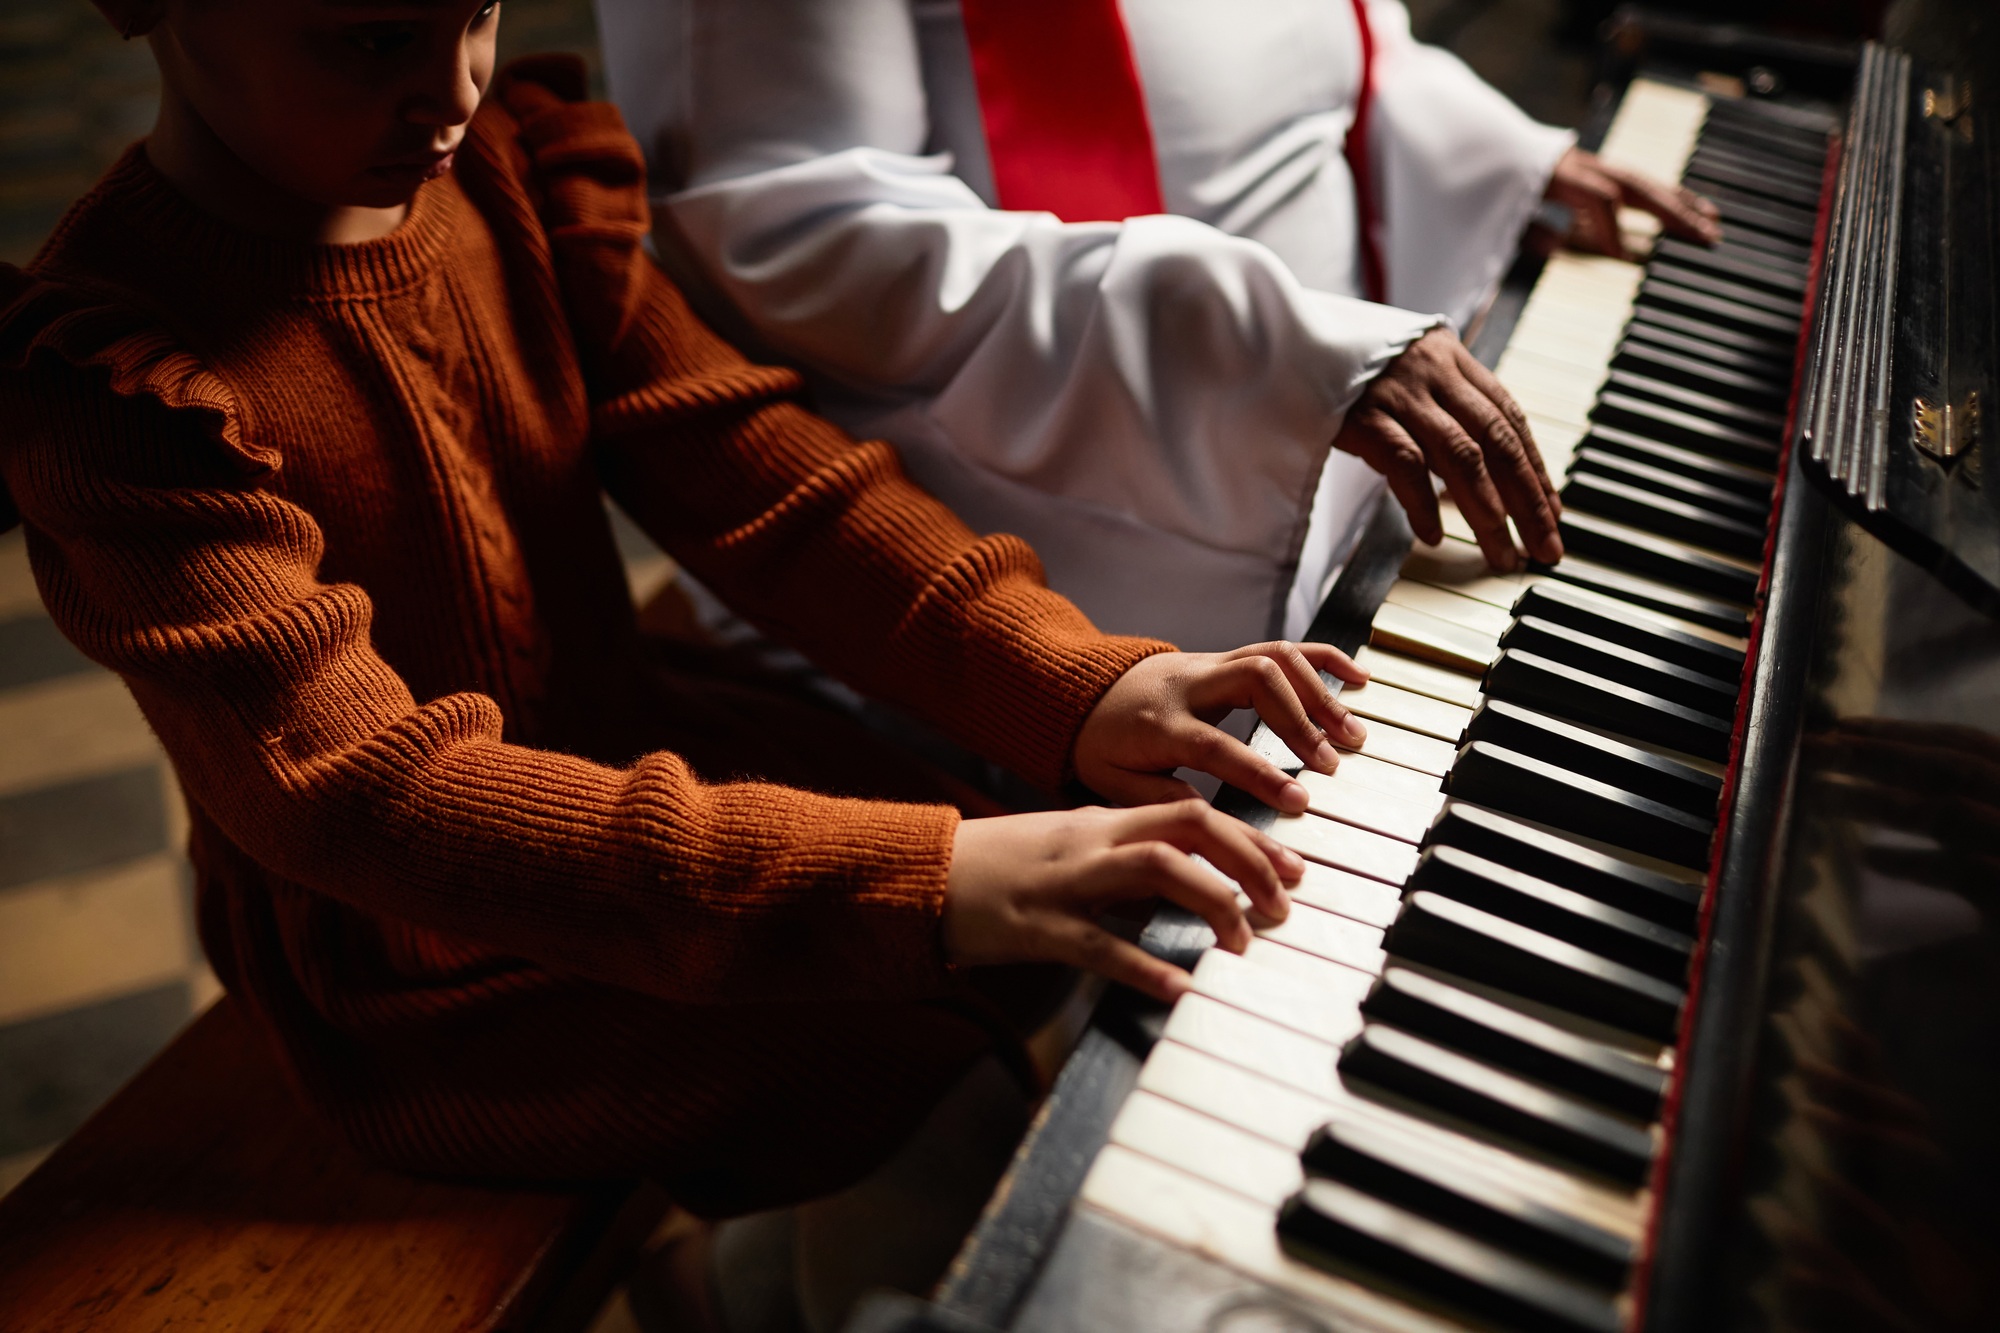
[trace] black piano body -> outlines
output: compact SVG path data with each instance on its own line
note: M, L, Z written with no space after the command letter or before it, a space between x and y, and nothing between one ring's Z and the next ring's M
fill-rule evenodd
M1398 1160L1399 1140L1317 1135L1306 1152L1395 1175L1404 1234L1365 1236L1371 1199L1355 1194L1324 1287L1268 1280L1275 1246L1253 1209L1144 1224L1080 1197L1170 1018L1130 992L1107 993L1006 1179L931 1305L862 1315L869 1329L1206 1331L1483 1328L1994 1328L2000 1317L2000 936L1985 914L2000 910L2000 630L1983 547L2000 529L2000 448L1978 425L1977 394L1999 389L1993 284L2000 119L1979 90L2000 88L1995 18L1974 5L1904 6L1900 32L1914 62L1876 46L1859 60L1853 100L1895 110L1886 122L1846 108L1846 181L1815 224L1821 278L1792 386L1788 444L1749 625L1747 657L1721 764L1658 770L1659 803L1673 804L1674 784L1721 779L1720 829L1702 857L1674 852L1672 819L1652 811L1646 846L1704 870L1685 1000L1671 1032L1634 1186L1644 1217L1629 1257L1585 1253L1594 1242L1521 1227L1529 1273L1615 1271L1597 1302L1508 1305L1505 1275L1460 1279L1510 1246L1471 1246L1471 1268L1398 1266L1427 1243L1425 1197L1468 1206L1449 1180L1422 1182L1422 1154ZM1412 549L1408 525L1385 502L1328 599L1312 633L1351 650L1384 639L1383 609ZM1144 946L1193 969L1213 938L1191 915L1163 907L1143 934ZM1537 260L1511 274L1475 349L1498 358L1537 280ZM1339 1059L1351 1080L1371 1057L1407 1075L1425 1056L1391 1030L1377 1052L1353 1035ZM1870 500L1862 447L1844 463L1825 439L1845 403L1885 477ZM1433 831L1416 886L1483 872ZM1604 944L1643 972L1657 939L1628 922ZM1578 601L1557 587L1539 609L1593 625L1588 586ZM1665 340L1640 352L1639 394L1673 358ZM1901 222L1863 214L1899 172ZM1614 503L1628 464L1645 455L1626 452L1598 466ZM1707 169L1727 174L1739 135L1725 123ZM1446 792L1499 793L1474 782L1462 750ZM1808 110L1774 119L1802 135L1835 122ZM1515 657L1563 627L1524 630L1509 626ZM1267 825L1272 813L1227 790L1218 802ZM1731 635L1673 639L1697 662ZM1518 727L1493 694L1482 698L1488 728ZM1877 138L1874 193L1857 158L1869 133ZM1401 1002L1422 1006L1427 973L1417 964ZM1896 298L1879 311L1856 299L1880 293L1893 270ZM1628 1081L1597 1100L1648 1099ZM1335 1170L1335 1194L1371 1178ZM1506 892L1506 873L1489 869L1483 892ZM1813 78L1825 80L1824 47L1813 50ZM1678 608L1698 632L1699 601Z

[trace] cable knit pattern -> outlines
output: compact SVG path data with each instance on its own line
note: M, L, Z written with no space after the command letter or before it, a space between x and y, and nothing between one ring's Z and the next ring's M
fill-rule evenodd
M698 722L651 692L599 494L606 487L671 552L776 637L1035 781L1060 784L1080 721L1114 678L1162 643L1106 637L1043 585L1033 553L1013 538L977 538L905 478L885 445L852 441L798 407L793 373L750 365L700 325L639 247L647 227L640 156L611 108L584 103L575 64L542 58L501 75L450 176L423 189L397 233L359 246L311 248L236 233L193 208L133 149L73 211L26 273L0 269L0 520L17 507L49 609L80 648L123 676L173 758L193 811L203 937L220 974L266 1021L307 1094L368 1150L411 1166L552 1177L648 1171L711 1212L763 1205L841 1183L886 1149L987 1039L940 958L936 929L956 812L701 777L671 750L676 730Z

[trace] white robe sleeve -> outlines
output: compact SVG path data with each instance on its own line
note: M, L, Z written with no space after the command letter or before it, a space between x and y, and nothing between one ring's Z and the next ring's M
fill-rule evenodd
M1437 318L1304 288L1267 248L1178 216L1083 224L987 207L942 157L922 155L927 133L922 80L908 0L731 0L694 6L688 28L690 178L664 202L715 281L774 348L847 385L923 415L925 428L974 469L1199 545L1282 565L1295 559L1314 491L1342 416L1367 380ZM598 0L613 39L619 8L644 7L657 25L660 0Z
M1389 300L1405 308L1443 311L1463 328L1477 312L1517 250L1519 237L1539 206L1556 163L1575 142L1574 133L1536 123L1449 52L1415 42L1402 0L1370 0L1369 17L1377 49L1374 116L1369 139L1383 212L1379 229Z

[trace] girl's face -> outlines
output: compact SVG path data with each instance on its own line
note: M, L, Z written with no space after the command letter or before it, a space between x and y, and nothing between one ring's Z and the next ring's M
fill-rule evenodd
M151 34L163 75L226 149L269 184L311 203L331 208L389 209L407 203L424 182L444 173L493 74L499 0L166 0L164 20Z

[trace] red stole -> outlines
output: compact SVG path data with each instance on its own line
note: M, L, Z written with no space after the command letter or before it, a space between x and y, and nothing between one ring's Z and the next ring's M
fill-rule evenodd
M1122 219L1164 212L1152 135L1136 66L1117 0L960 0L992 168L1002 208L1047 211L1068 222ZM1344 150L1355 182L1362 277L1370 299L1382 300L1385 274L1376 236L1377 204L1368 139L1374 88L1374 43L1364 0L1351 0L1361 43L1362 82Z

